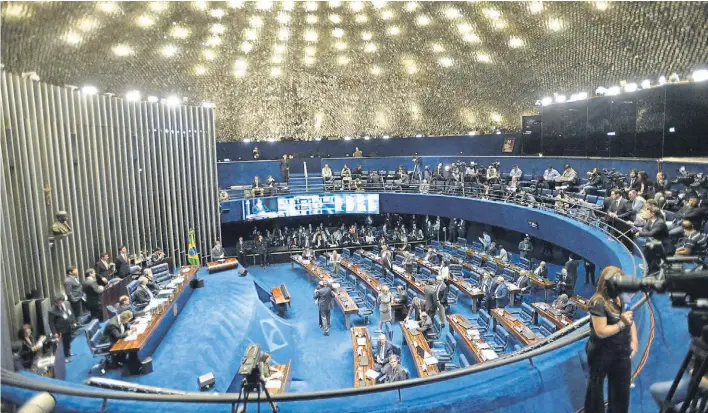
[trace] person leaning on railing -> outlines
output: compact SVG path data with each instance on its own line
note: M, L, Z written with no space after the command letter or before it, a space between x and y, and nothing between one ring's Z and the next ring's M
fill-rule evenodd
M584 409L585 413L594 413L605 412L604 387L605 378L608 378L608 411L615 413L625 413L629 411L629 405L631 377L631 359L637 351L638 344L636 327L633 322L633 313L629 310L624 310L624 303L621 297L610 297L607 288L607 279L616 275L622 275L621 268L610 266L603 269L599 279L596 292L589 301L589 312L591 316L591 325L590 337L586 345L587 358L590 372L585 399Z

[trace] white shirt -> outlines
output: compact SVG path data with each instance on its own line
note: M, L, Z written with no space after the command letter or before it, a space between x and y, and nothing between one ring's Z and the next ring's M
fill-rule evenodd
M449 279L449 267L445 266L447 267L442 267L439 273L440 276L445 280Z
M323 168L322 171L322 175L324 178L328 178L332 177L332 172L330 168Z
M509 261L509 259L507 251L503 248L501 248L498 256L504 263L508 263Z
M558 177L560 176L559 172L553 168L549 171L547 168L544 172L543 176L544 180L549 181L553 180Z
M517 177L518 179L522 178L522 176L523 174L521 169L519 168L512 168L511 172L510 173L510 177Z

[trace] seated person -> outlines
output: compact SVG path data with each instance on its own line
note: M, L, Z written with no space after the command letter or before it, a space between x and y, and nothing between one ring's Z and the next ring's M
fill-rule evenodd
M424 334L430 330L431 330L433 326L433 322L431 318L428 314L427 312L422 312L420 315L420 320L418 323L418 327L417 325L416 330Z
M148 289L154 294L157 293L160 288L158 286L154 281L152 270L148 268L148 269L143 270L143 277L144 277L148 280L147 285Z
M675 253L678 256L697 256L702 257L706 255L706 247L707 241L705 235L696 229L691 221L685 218L682 225L684 236L678 241Z
M357 177L355 181L355 191L359 192L363 192L364 190L364 184L361 178Z
M131 333L135 332L135 327L130 327L129 324L133 317L133 313L128 310L111 317L107 322L103 329L104 341L114 345L119 340L128 337ZM125 362L126 356L125 352L119 352L114 359L115 363L120 366Z
M496 254L497 250L497 246L495 242L493 240L487 247L485 251L485 253L489 255L493 255Z
M552 189L555 187L555 183L558 178L560 178L560 173L556 170L554 169L552 165L549 165L547 169L544 171L543 176L543 180L547 185L549 187Z
M420 184L420 185L419 189L420 193L428 193L430 189L430 185L428 180L427 179L423 179Z
M21 348L19 352L22 365L25 369L31 369L38 352L42 349L46 340L46 337L42 335L36 340L32 330L32 326L28 324L24 324L22 329L19 331L18 336L21 343Z
M572 186L577 185L578 177L576 171L567 163L564 167L564 172L557 180L558 182Z
M574 303L570 301L567 294L561 294L554 300L551 306L553 309L558 311L562 314L566 316L571 317L575 310L576 309Z
M667 223L670 233L670 235L675 236L679 235L682 231L682 220L690 220L695 228L701 228L701 225L706 215L705 210L701 207L699 207L699 198L695 194L689 196L689 198L681 208L676 212L674 221Z
M325 183L329 183L333 180L332 171L328 164L324 164L326 165L322 168L322 176Z
M119 298L119 302L115 304L115 308L118 314L120 314L126 311L131 311L136 318L144 313L138 310L132 305L130 301L130 296L124 295Z
M255 176L251 188L251 192L253 196L262 196L264 193L264 188L258 176Z
M375 358L374 371L380 371L389 363L390 357L394 354L394 350L392 345L387 341L385 334L379 334L378 340L376 349L374 353Z
M439 260L437 254L433 252L433 248L428 248L427 252L426 253L423 258L423 261L425 261L433 264L437 264Z
M342 179L342 190L344 189L345 185L346 185L349 190L351 190L352 174L352 172L346 163L341 171L340 175Z
M644 208L646 201L643 197L640 196L636 190L630 190L628 194L628 198L631 203L632 213L632 217L634 217Z
M264 352L261 359L260 371L262 380L268 382L266 381L277 379L282 376L282 372L276 368L270 365L271 359L271 354L268 352Z
M517 178L517 181L521 180L523 176L523 172L522 171L518 166L519 165L514 165L511 170L509 175L511 179L516 178Z
M588 181L584 186L581 191L582 194L595 195L602 186L602 176L598 168L593 168L593 170L587 173L588 177Z
M500 246L498 253L499 254L495 257L500 260L504 263L509 263L509 255L508 253L503 246Z
M214 245L214 246L211 251L211 259L215 261L220 261L225 259L225 252L223 247L220 241L217 240Z
M149 281L147 277L141 276L138 280L139 285L133 294L133 303L137 309L141 310L148 306L153 297L153 294L147 286Z
M160 263L164 260L166 256L161 247L156 247L152 254L150 258L152 262L152 266L153 265Z
M422 318L422 314L426 314L424 301L418 297L414 297L414 298L405 318L405 320L411 319L415 321L420 321Z
M494 164L491 164L487 169L486 179L488 184L494 184L499 183L499 174L497 169Z
M518 178L514 176L515 177L511 177L509 184L506 189L510 192L516 192L518 188Z
M273 194L277 193L277 184L275 180L272 175L268 175L268 176L264 184L265 189L269 194Z
M353 176L359 178L363 176L364 175L363 166L364 165L359 164L355 169L353 172Z
M382 383L388 383L405 380L408 378L408 372L400 365L398 356L394 355L390 355L389 362L381 371L381 375L377 378L377 382Z
M521 300L521 295L526 293L530 291L532 285L531 284L529 276L529 271L523 270L520 274L516 281L514 283L520 290L519 294L516 295L517 302Z

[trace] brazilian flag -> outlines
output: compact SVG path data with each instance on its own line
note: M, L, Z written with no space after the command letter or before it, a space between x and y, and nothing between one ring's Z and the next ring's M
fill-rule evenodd
M188 255L187 258L189 264L194 265L200 265L200 260L198 251L196 246L195 233L194 229L190 229L189 232Z

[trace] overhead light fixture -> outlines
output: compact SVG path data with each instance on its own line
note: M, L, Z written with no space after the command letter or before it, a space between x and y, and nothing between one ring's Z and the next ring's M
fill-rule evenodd
M364 140L370 140L370 136L366 135L368 136L364 136Z
M424 15L420 15L416 17L416 24L419 26L426 26L430 23L430 19L428 16Z
M243 139L243 142L246 143L250 143L251 141L251 139L247 138Z
M332 36L334 36L336 38L342 38L344 35L344 30L340 28L334 28L332 32Z
M414 136L417 138L421 138L425 135L419 133Z
M307 32L306 30L304 37L305 41L310 42L316 42L318 38L318 33L312 30L308 30Z
M189 29L179 26L175 26L177 27L173 27L170 33L173 38L179 39L183 39L187 38L190 34L190 33Z
M347 141L351 140L351 137L350 136L346 136L343 138L346 142Z
M220 19L224 17L225 13L222 9L216 8L218 9L214 9L210 10L210 15L215 18Z
M543 2L539 1L533 1L528 4L529 11L533 14L536 14L541 12L543 10L544 6L543 7Z
M149 27L153 25L154 24L154 20L151 16L147 15L140 15L136 21L137 25L141 27Z
M548 21L547 26L549 30L556 32L561 30L563 26L561 20L554 18L550 18Z
M620 94L621 90L619 86L613 86L608 89L606 94L609 96L612 96Z
M678 74L676 73L672 73L669 77L669 82L672 83L676 83L680 82L680 79Z
M195 74L200 75L202 75L206 73L206 69L204 66L198 65L194 67L194 70Z
M608 131L607 136L616 136L616 132L612 131L613 132L609 132Z
M451 7L446 9L444 13L447 18L453 20L451 19L456 19L461 17L462 16L459 10L455 8Z
M511 37L508 43L510 48L518 48L523 46L524 45L524 41L521 39L517 37Z
M131 47L127 45L123 44L118 44L120 45L113 46L112 49L113 53L117 56L124 57L124 56L128 56L133 54L133 51Z
M96 87L87 85L87 86L82 87L81 92L86 95L94 95L98 93L98 89Z
M282 73L282 71L280 67L272 67L270 73L271 77L279 77Z
M692 78L694 82L702 82L708 80L708 70L706 69L697 69L699 70L695 70L692 74Z
M362 35L362 39L365 41L370 41L372 38L372 33L370 32L363 32Z
M675 131L675 127L671 127L667 130L671 133L674 133Z
M547 106L553 103L553 98L551 97L545 97L541 99L541 103L543 106Z
M329 20L334 24L339 24L342 20L340 16L335 14L333 14L329 16Z
M383 138L384 139L388 139L391 137L388 135L383 135L382 139Z
M173 45L167 45L161 49L161 54L166 57L173 57L177 52L177 48Z
M368 21L368 17L366 15L362 14L357 14L355 17L356 24L357 23L362 24L367 22Z
M624 88L625 92L634 92L638 90L638 85L635 83L627 83Z
M667 83L666 77L664 76L660 76L658 80L659 85L663 85Z
M390 35L395 36L399 35L401 31L399 27L397 26L391 26L387 29L387 33Z
M376 44L372 43L366 43L364 47L364 51L368 53L372 53L376 51L377 49L377 48Z
M155 96L148 96L147 100L151 103L155 103L159 102L159 98Z
M405 7L406 11L411 12L415 11L418 7L418 3L414 1L409 1L406 5Z
M607 88L601 86L597 88L595 92L598 95L603 95L607 94Z
M450 67L454 64L454 60L452 58L446 57L444 57L439 59L439 65L443 67Z
M169 106L178 106L181 104L182 100L178 97L173 95L174 96L169 96L166 100L165 98L165 103Z
M249 19L249 23L251 27L258 28L262 27L264 23L263 20L263 18L259 16L253 16Z
M383 20L389 20L393 18L394 16L394 15L393 11L389 10L384 10L381 15Z
M566 100L566 96L564 95L556 95L555 98L555 102L558 103L564 103Z
M646 79L641 82L641 88L643 89L647 89L651 87L651 81L648 79Z
M126 100L131 102L138 101L140 100L141 96L140 92L137 90L133 90L126 93Z

